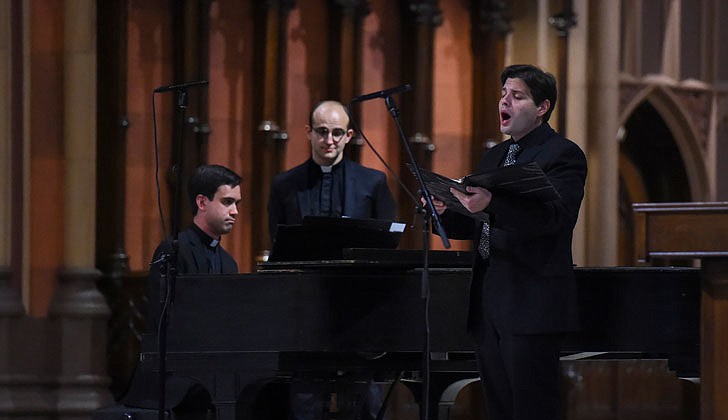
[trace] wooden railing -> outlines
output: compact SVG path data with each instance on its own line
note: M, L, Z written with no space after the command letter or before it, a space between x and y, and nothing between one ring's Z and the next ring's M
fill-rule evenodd
M689 258L700 259L702 296L701 301L701 387L701 420L728 420L728 400L724 397L728 389L728 202L706 202L702 203L652 203L634 204L633 208L636 216L635 241L638 262L646 263L660 258Z

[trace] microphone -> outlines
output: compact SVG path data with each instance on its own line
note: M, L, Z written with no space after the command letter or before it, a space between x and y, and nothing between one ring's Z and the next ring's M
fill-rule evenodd
M154 89L153 93L158 93L178 90L205 85L209 84L207 80L202 80L200 81L190 82L186 83L163 86Z
M388 89L359 96L352 99L350 103L360 102L378 98L384 98L389 96L393 94L410 91L412 88L410 84L405 84L399 86Z

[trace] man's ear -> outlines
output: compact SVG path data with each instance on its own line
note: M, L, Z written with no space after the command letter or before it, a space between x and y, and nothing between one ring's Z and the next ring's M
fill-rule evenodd
M356 132L352 129L347 129L346 134L346 138L344 142L344 144L348 144L353 137L355 133Z
M543 117L550 108L551 104L549 99L544 99L541 104L538 105L538 110L537 114L539 117Z
M203 210L206 206L209 201L209 199L203 194L198 194L195 200L198 210Z

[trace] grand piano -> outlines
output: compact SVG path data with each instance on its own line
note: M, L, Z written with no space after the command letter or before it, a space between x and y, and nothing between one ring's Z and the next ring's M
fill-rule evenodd
M427 280L429 300L423 299L422 252L412 251L353 250L337 260L271 262L260 265L258 273L223 276L180 276L176 281L176 293L167 333L166 367L170 375L193 378L209 392L219 419L252 419L259 392L270 384L290 382L299 378L334 379L344 371L353 378L391 380L404 376L415 388L427 371L429 395L419 401L429 405L430 418L437 418L438 406L443 391L457 380L477 377L470 340L465 330L471 255L462 251L439 251L431 253ZM678 377L699 377L700 321L700 269L691 268L585 268L577 267L582 325L581 332L568 337L564 358L599 357L645 357L666 359ZM137 371L148 373L147 378L158 374L159 358L156 335L144 336ZM427 343L431 356L425 366L422 355ZM430 331L426 336L425 307Z

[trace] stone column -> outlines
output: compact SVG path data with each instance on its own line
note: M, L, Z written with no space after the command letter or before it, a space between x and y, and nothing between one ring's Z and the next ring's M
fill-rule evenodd
M402 3L405 8L403 15L403 82L410 82L415 89L406 95L393 99L401 112L400 119L409 144L418 163L422 168L431 169L431 156L435 149L432 139L432 108L434 41L434 31L441 23L442 17L437 0L406 0ZM400 189L398 198L399 208L399 220L407 221L416 220L416 228L408 231L402 239L400 246L405 249L423 249L423 239L420 216L413 220L415 203L412 203L412 199L404 190ZM411 171L404 165L411 160L404 149L400 148L400 174L407 174ZM419 188L413 177L404 177L403 181L409 190L416 194Z
M566 122L568 98L568 71L569 31L577 24L576 17L573 11L571 0L563 0L562 10L549 18L549 22L557 31L559 38L557 50L558 58L558 72L557 76L559 94L558 99L560 109L558 113L558 121L557 126L559 131L568 137L566 129Z
M566 80L566 86L559 86L559 98L557 102L563 114L567 115L563 128L567 137L577 143L584 151L588 152L587 146L588 138L587 130L590 111L587 107L587 96L588 54L583 53L588 50L589 33L588 0L575 0L573 4L573 12L579 20L578 24L571 28L566 52L568 65L563 70L568 76ZM591 194L588 190L586 199L582 204L579 218L575 229L572 243L574 263L580 266L587 266L587 210ZM587 155L589 163L593 160Z
M100 271L94 267L95 248L96 148L96 2L92 0L69 0L64 3L64 139L65 143L64 204L64 267L59 271L57 291L49 311L50 327L57 337L58 354L51 354L52 345L48 355L49 359L58 358L57 372L58 389L56 407L59 419L88 419L92 411L111 400L107 387L109 382L105 370L106 325L109 313L105 300L96 287L96 280L100 278Z
M285 85L287 17L294 5L292 0L268 0L256 2L255 15L254 79L262 82L256 84L253 96L258 104L253 111L253 120L258 125L254 134L252 179L256 182L249 184L251 197L258 197L254 202L251 209L251 227L253 252L258 260L265 260L271 247L269 236L267 209L270 185L272 177L283 170L285 147L288 135L281 124L286 121L285 102L286 91Z
M10 284L13 273L11 266L13 219L12 215L14 199L5 199L0 205L0 231L4 232L0 237L0 391L0 416L4 415L14 407L17 396L12 387L13 380L12 339L16 322L24 313L19 290ZM0 2L0 193L4 197L12 197L12 176L13 140L11 124L13 113L11 87L12 71L12 40L11 2Z
M589 30L587 49L587 104L586 152L589 162L589 171L585 210L582 214L586 216L588 228L586 264L594 266L609 266L617 263L618 229L618 159L619 149L616 137L619 126L619 48L614 47L620 45L620 2L589 2L588 14Z
M330 44L329 49L331 56L330 62L335 65L330 66L333 73L329 75L329 97L340 100L344 105L352 98L360 93L361 79L361 43L363 19L369 13L368 0L335 0L330 3L330 12L331 31L329 36ZM364 141L356 132L354 136L345 149L345 156L354 161L359 162ZM353 117L358 121L358 116L359 107L353 107Z
M11 126L11 112L12 108L10 91L11 69L12 64L11 57L12 53L11 46L12 39L11 35L10 2L1 2L0 7L0 192L3 197L11 197L11 172L12 168L11 155L12 151L11 142L12 137ZM6 234L0 235L0 268L10 265L10 255L11 235L9 235L11 224L11 206L12 200L3 200L0 204L0 225ZM5 287L4 283L0 283L0 287Z
M477 0L473 2L472 20L473 30L471 39L473 54L473 136L471 145L470 164L469 172L474 172L485 148L490 147L500 141L502 135L499 130L498 104L501 90L499 75L504 67L505 55L505 37L512 31L512 27L505 13L505 5L503 1L487 0Z

